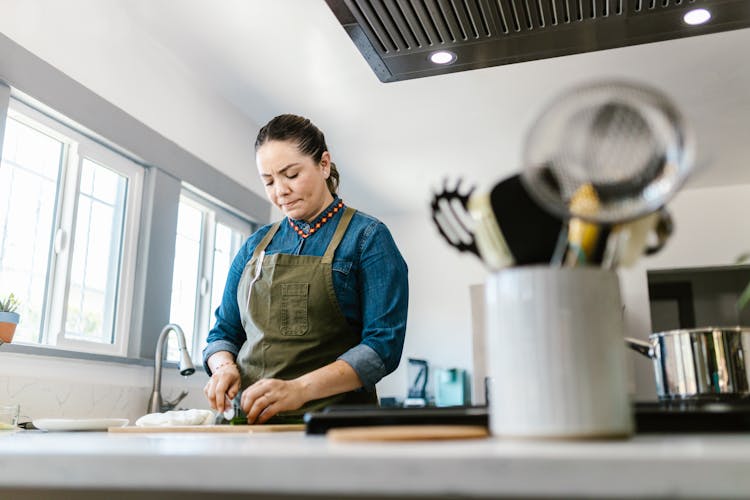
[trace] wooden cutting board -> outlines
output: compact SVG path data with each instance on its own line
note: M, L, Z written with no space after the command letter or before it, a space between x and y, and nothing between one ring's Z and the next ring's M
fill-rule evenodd
M253 433L276 432L304 431L306 425L302 424L267 424L265 425L195 425L173 426L155 426L141 427L137 426L115 427L108 428L109 433L218 433Z
M342 442L365 441L405 441L428 440L473 439L489 437L489 430L483 426L459 425L396 425L394 426L379 426L339 428L331 429L326 433L329 440Z

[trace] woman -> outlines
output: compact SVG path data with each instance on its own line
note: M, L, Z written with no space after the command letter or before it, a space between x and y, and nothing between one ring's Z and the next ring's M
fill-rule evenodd
M203 390L212 408L223 412L237 395L249 423L264 423L274 416L296 416L335 403L355 404L378 403L374 384L398 366L404 342L408 299L407 267L386 226L374 218L347 206L336 194L340 177L325 143L324 134L306 118L286 114L273 119L259 131L255 144L256 162L268 199L286 215L284 220L264 226L251 235L232 263L214 328L210 331L203 364L211 378Z

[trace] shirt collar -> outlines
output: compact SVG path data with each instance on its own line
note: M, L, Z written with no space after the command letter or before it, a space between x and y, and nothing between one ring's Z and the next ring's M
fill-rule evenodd
M321 221L323 217L327 215L335 206L341 202L341 200L338 196L334 196L334 200L312 221L308 222L304 220L299 220L286 217L292 222L298 226L302 227L302 225L313 227L319 222Z

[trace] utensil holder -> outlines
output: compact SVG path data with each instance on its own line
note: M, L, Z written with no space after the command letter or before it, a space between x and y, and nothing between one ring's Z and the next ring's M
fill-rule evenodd
M494 273L488 277L485 290L487 337L487 367L492 380L490 392L490 427L493 435L524 438L585 438L626 437L633 433L633 417L628 395L626 353L619 282L616 273L596 268L556 268L545 266L511 268Z

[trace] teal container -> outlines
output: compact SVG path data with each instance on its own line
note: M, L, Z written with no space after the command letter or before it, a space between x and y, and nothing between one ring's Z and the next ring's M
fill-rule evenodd
M438 369L436 375L436 391L435 404L440 407L455 406L464 406L470 404L470 389L469 378L465 369L454 368L448 369Z

